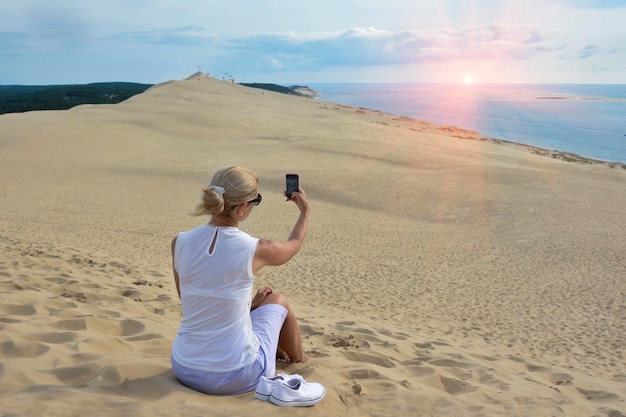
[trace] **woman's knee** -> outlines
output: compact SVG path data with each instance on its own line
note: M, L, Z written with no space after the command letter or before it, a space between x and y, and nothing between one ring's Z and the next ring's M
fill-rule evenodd
M283 294L279 293L272 293L265 297L265 299L259 304L261 305L272 304L277 304L282 306L288 309L288 305L286 297Z

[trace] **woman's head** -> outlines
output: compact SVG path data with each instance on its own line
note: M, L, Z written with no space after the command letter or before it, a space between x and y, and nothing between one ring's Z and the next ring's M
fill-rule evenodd
M243 203L251 201L257 197L258 191L258 178L255 172L239 166L231 166L220 169L214 173L213 177L209 185L203 189L202 200L196 208L195 215L216 215L221 214L228 217L234 208Z

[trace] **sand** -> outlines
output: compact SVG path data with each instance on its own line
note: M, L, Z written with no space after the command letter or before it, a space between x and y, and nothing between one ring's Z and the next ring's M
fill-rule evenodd
M118 105L81 106L72 110L0 115L0 416L345 416L626 416L626 171L624 167L486 139L479 134L374 111L258 90L203 77L160 84ZM236 163L256 170L260 177L263 202L241 228L254 235L275 239L286 239L298 213L282 196L285 172L298 172L312 207L309 235L301 252L287 265L262 270L256 283L286 294L300 320L306 350L312 359L306 364L279 364L279 371L300 374L327 387L326 399L312 408L286 409L255 399L252 393L229 397L206 396L177 383L168 360L181 313L171 273L169 247L172 237L207 220L189 216L214 168Z

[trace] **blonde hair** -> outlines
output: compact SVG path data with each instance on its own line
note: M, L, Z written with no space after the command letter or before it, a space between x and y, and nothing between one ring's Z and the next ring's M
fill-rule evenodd
M256 173L248 169L238 166L231 166L219 169L215 172L209 185L202 190L201 202L197 205L196 210L192 214L197 216L221 214L227 216L231 213L234 208L242 203L250 201L257 197L258 189L258 177Z

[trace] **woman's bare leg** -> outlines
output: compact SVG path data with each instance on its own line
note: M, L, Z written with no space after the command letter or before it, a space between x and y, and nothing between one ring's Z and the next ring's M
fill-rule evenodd
M285 352L289 357L291 362L305 362L308 360L308 356L304 352L302 346L301 335L298 323L294 313L288 305L285 306L289 312L288 313L280 333L279 344L279 348Z
M297 320L286 299L282 294L273 293L267 295L259 305L272 304L277 304L281 305L287 309L287 314L280 333L277 354L283 359L286 355L289 361L294 362L306 362L308 358L302 347L301 335Z
M279 361L283 361L290 362L291 360L288 354L279 347L281 346L277 347L276 358Z

